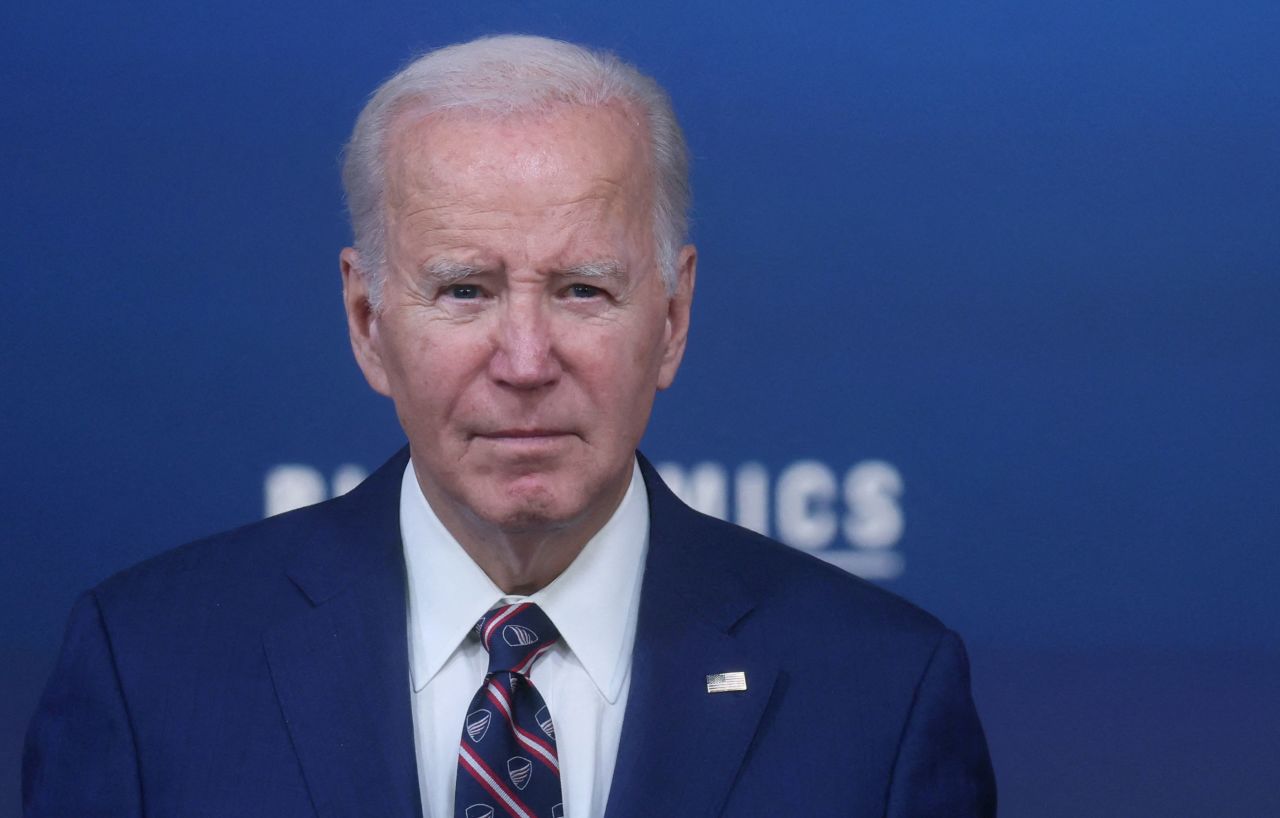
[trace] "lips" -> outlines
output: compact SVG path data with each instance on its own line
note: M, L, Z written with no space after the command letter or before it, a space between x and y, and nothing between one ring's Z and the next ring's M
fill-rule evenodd
M514 427L480 431L474 434L473 440L483 445L520 457L533 456L544 456L561 451L573 440L580 437L576 432L563 428L539 427Z
M554 437L566 435L571 433L564 430L552 429L535 428L531 429L503 429L482 433L478 436L497 438L529 438Z
M559 458L568 452L568 448L576 437L573 433L552 429L537 428L533 429L505 429L489 431L475 435L474 440L485 449L506 461L525 463L546 463L548 458Z

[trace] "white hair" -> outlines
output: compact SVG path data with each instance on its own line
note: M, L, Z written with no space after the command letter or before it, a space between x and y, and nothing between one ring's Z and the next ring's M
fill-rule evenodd
M690 198L687 147L667 94L653 79L611 54L552 39L518 34L488 37L435 50L413 60L376 90L358 117L344 154L342 177L359 262L357 271L366 278L373 308L380 308L386 271L385 164L388 136L397 116L409 108L422 116L449 109L501 116L548 111L560 103L596 107L619 101L635 106L645 118L654 180L653 225L656 261L669 295L675 292L678 254L686 239Z

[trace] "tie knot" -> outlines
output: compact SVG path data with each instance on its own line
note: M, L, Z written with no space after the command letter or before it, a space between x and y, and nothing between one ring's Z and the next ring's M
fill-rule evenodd
M550 620L537 605L530 603L516 603L491 610L477 622L475 630L489 655L489 674L508 671L526 675L537 657L551 648L558 641L559 634Z

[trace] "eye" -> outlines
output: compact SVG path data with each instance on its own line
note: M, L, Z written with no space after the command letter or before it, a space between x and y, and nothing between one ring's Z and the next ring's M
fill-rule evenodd
M569 293L572 298L579 299L586 299L593 298L601 294L602 291L598 288L587 284L574 284L569 287Z
M446 288L446 292L450 297L460 300L473 300L479 298L481 294L479 286L468 284L454 284Z

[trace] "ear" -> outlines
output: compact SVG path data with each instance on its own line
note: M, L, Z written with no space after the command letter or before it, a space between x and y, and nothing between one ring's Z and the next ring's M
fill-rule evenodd
M682 360L687 341L696 276L697 251L693 245L686 245L680 251L677 262L677 284L675 293L669 298L666 322L666 342L658 378L658 389L666 389L671 385Z
M385 396L390 396L389 384L381 353L381 340L379 334L379 317L370 300L367 277L361 268L359 255L355 248L347 247L340 252L340 264L343 286L343 297L352 349L357 362L370 386L377 392Z

